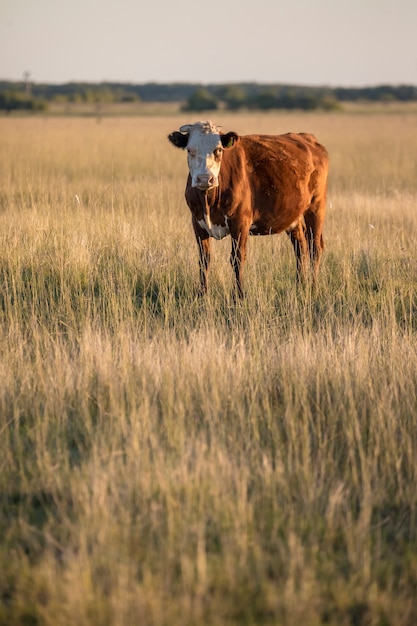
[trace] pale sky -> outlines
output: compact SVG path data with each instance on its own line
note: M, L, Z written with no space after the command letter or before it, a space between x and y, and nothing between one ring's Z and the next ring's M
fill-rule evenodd
M32 81L58 83L73 81L99 82L104 81L141 83L150 82L179 82L220 83L251 81L261 83L288 83L308 85L352 86L388 84L417 84L417 0L211 0L207 1L185 0L0 0L0 79L20 80L25 72L30 72Z

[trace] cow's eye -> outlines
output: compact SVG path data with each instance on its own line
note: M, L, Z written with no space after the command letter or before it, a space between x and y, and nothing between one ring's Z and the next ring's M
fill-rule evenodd
M186 150L188 151L188 155L192 157L194 157L196 154L194 150L190 149Z
M218 148L214 150L214 156L216 159L220 159L223 151L222 150L221 148Z

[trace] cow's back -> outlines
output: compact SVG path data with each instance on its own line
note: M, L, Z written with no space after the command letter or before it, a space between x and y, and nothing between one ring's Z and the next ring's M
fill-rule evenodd
M309 174L313 168L328 168L328 157L326 149L322 146L312 134L302 133L288 133L281 135L251 135L241 136L239 144L245 153L246 161L253 171L263 176L269 172L274 176L280 178L294 177L299 178Z

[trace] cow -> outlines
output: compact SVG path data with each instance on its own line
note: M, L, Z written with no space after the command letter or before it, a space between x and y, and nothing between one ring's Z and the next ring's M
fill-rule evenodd
M298 279L306 276L308 266L312 265L314 282L324 247L322 232L325 215L327 180L329 162L327 150L309 133L289 133L281 135L239 135L235 132L222 132L220 127L208 120L185 125L168 135L169 141L178 148L187 149L189 171L185 192L185 198L192 215L192 222L200 256L200 292L207 293L208 273L210 261L211 238L219 240L230 234L232 242L231 262L235 275L238 296L242 298L244 294L242 274L246 256L248 236L274 234L286 231L292 242L296 257Z

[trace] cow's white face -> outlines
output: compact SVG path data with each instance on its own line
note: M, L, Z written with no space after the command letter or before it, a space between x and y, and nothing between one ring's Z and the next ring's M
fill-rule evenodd
M198 122L194 124L182 126L179 133L175 132L169 136L169 140L178 147L187 148L188 156L188 163L191 179L191 185L202 190L207 190L219 186L219 176L224 148L230 148L238 138L237 134L232 132L225 134L220 133L220 128L210 122Z
M219 133L215 131L205 133L204 130L194 126L190 133L187 148L189 169L193 186L204 190L213 187L217 187L223 151ZM183 131L183 127L179 130Z

